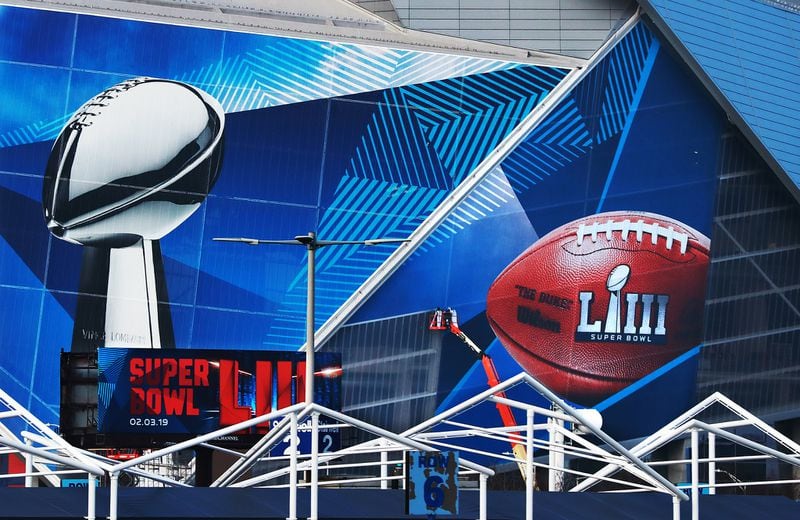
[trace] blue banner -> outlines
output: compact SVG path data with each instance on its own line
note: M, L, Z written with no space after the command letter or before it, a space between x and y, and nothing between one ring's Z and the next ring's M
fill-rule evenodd
M406 480L407 514L414 515L442 516L457 515L459 510L459 495L458 474L459 452L455 450L445 451L411 451L406 454Z

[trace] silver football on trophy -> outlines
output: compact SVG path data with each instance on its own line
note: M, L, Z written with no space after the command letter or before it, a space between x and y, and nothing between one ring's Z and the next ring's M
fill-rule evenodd
M100 93L84 104L69 120L55 142L48 162L43 190L43 206L47 228L56 236L72 243L111 248L126 247L140 240L159 240L190 216L207 196L219 173L223 150L224 113L219 103L202 90L180 82L147 78L136 78L118 84Z

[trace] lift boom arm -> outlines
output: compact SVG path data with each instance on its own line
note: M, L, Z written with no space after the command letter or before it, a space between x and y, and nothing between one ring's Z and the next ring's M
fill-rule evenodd
M458 327L457 316L456 312L451 309L443 310L437 309L434 315L429 328L433 330L448 330L457 337L479 357L487 378L488 386L493 387L500 383L499 376L491 357L480 348ZM524 480L526 473L524 465L527 458L526 446L519 442L511 441L512 450ZM501 417L502 422L505 427L514 427L518 426L511 407L505 404L497 403L496 406ZM505 391L499 391L495 395L502 398L506 398ZM513 435L521 436L520 431L509 432Z

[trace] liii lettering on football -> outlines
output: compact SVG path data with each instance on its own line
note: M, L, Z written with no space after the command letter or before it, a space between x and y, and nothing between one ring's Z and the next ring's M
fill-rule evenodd
M598 319L592 321L591 307L596 295L591 291L580 291L578 297L580 304L580 318L575 335L576 341L587 341L613 343L642 343L665 344L667 331L665 325L669 296L664 294L633 293L635 292L623 293L622 290L630 278L631 272L629 265L621 264L611 270L606 283L608 294L608 306L605 321ZM641 317L637 325L637 307L641 307ZM655 328L651 326L652 318L655 314L656 320ZM625 303L623 310L623 299Z

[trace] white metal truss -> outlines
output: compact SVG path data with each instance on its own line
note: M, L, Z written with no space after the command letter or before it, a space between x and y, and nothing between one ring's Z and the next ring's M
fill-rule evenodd
M48 485L59 488L61 478L57 475L53 475L51 470L39 459L49 460L53 462L59 462L52 457L65 458L67 462L74 461L74 466L85 470L96 475L102 475L104 470L111 466L94 463L89 457L68 443L44 423L0 388L0 444L16 449L30 442L22 436L22 431L18 436L12 429L15 420L18 425L23 424L27 431L38 435L47 440L53 446L58 448L62 455L45 452L37 454L38 458L34 458L32 453L25 457L26 463L26 485L30 485L34 476L34 469L37 476L41 476Z
M298 487L310 487L310 519L318 518L318 490L320 486L378 485L385 490L391 480L404 480L404 475L389 475L388 468L403 464L407 450L440 451L454 449L467 456L489 457L499 462L521 462L501 448L495 451L462 441L478 438L508 448L509 442L526 445L524 466L526 481L526 520L533 517L534 468L548 468L551 490L564 490L562 475L571 474L583 480L568 491L584 491L601 482L618 487L615 491L654 491L669 494L673 501L673 518L680 519L679 501L690 499L681 488L691 488L692 520L699 519L699 493L707 488L712 495L717 488L732 485L715 482L716 464L721 461L770 459L800 467L800 445L718 392L695 406L629 450L603 432L596 411L574 409L526 373L521 373L398 435L320 405L301 403L190 439L124 462L114 461L70 445L0 389L0 445L7 447L1 453L22 453L32 464L25 473L27 486L35 476L58 479L60 475L79 472L89 475L87 519L95 520L95 480L103 476L110 482L109 511L111 520L118 518L118 488L120 475L125 472L156 481L166 486L187 487L186 483L176 481L145 469L148 463L184 449L200 446L223 450L240 458L211 485L215 487L284 487L289 489L289 519L296 520ZM490 428L457 420L461 413L481 404L502 404L525 412L525 424ZM320 428L357 428L375 437L371 440L328 453L319 453ZM273 428L245 454L213 446L213 440L268 421ZM495 470L461 456L459 475L479 477L479 520L487 518L487 481ZM691 459L647 462L642 459L668 442L689 436ZM536 406L498 395L516 385L528 385L552 403L550 408ZM654 470L655 465L691 464L691 484L677 486ZM756 455L716 457L716 438L722 438L752 450ZM697 418L702 412L719 404L739 418L710 424ZM769 437L781 448L775 449L730 431L743 426L755 427ZM581 459L604 462L606 466L592 475L569 467L566 461ZM310 453L300 454L298 432L301 427L310 430ZM8 421L22 419L28 430L14 436ZM734 485L756 485L799 482L795 480L738 482ZM699 483L699 464L708 464L708 484ZM706 435L709 456L700 458L700 434ZM272 453L288 434L291 448ZM546 463L534 457L534 450L549 452ZM358 467L363 472L355 476L335 472ZM634 480L614 477L620 471L630 473ZM272 463L267 471L255 466L264 460ZM320 482L320 471L335 473ZM310 474L310 482L300 482L300 475ZM329 422L321 424L320 417L327 417ZM347 457L358 457L353 463Z
M117 497L118 479L120 473L150 460L207 442L219 437L266 422L279 420L276 427L243 456L240 463L234 464L235 468L222 475L215 484L223 483L231 487L249 487L258 485L277 477L289 475L289 520L297 520L298 473L309 471L311 476L310 489L310 519L316 520L318 516L319 465L348 454L356 453L361 449L358 445L329 454L319 454L319 417L323 415L340 422L344 426L350 426L361 429L379 437L383 443L393 443L405 450L439 451L434 447L404 435L399 435L314 403L310 404L301 403L287 408L245 421L150 453L141 457L118 464L110 472L111 489L110 494L110 520L117 520L118 501ZM235 478L254 465L263 453L281 441L287 426L292 444L288 457L289 466L239 482L234 482ZM298 423L305 418L311 418L311 453L307 460L300 462L298 448ZM481 479L481 497L486 496L486 478L494 474L493 470L462 458L458 461L460 467L484 475ZM486 519L486 501L482 499L481 519Z
M381 454L382 458L379 464L385 468L389 453L410 448L431 450L458 449L463 453L490 457L502 461L515 461L514 457L474 449L457 443L457 439L480 437L491 440L525 442L527 450L526 471L526 518L532 519L533 467L551 468L551 474L571 473L584 477L592 476L563 466L563 456L603 461L626 470L640 478L641 483L623 481L607 477L599 478L640 490L656 491L669 494L678 500L687 500L688 496L602 431L592 411L574 409L527 374L520 374L398 435L391 434L339 413L312 404L297 415L301 417L316 413L320 413L336 420L380 435L379 438L332 453L312 454L307 460L238 482L237 478L250 468L290 430L289 416L276 424L275 428L214 482L213 486L249 487L263 484L296 471L312 471L312 479L322 463L327 468L342 468L344 465L331 465L334 461L348 455L371 453ZM514 427L488 428L454 422L453 417L483 402L502 403L525 411L528 420L524 426ZM498 397L494 395L519 384L528 384L553 403L555 410L548 409ZM548 464L533 462L533 451L540 448L548 450L553 457ZM486 476L490 475L483 466L474 465L462 458L463 466ZM543 429L551 433L549 441L535 439L534 432ZM616 454L589 440L583 432L598 438ZM542 426L534 423L535 414L548 418L548 422ZM450 429L444 430L433 430L441 425ZM340 485L344 481L334 481L326 483ZM385 482L386 475L382 473L381 480Z
M501 432L507 432L506 441L526 442L526 520L532 519L532 502L534 486L533 466L549 468L551 490L564 472L586 477L585 473L565 467L563 463L565 456L605 461L612 467L626 470L639 478L642 483L616 482L632 488L666 493L672 496L674 501L689 500L686 494L605 433L593 418L591 411L575 409L552 392L530 375L521 373L445 411L433 418L405 432L409 436L444 446L441 440L443 433L432 429L439 424L453 424L450 419L484 401L501 403L526 412L526 420L524 437L510 427L486 429L477 426L461 425L461 429L455 429L444 433L447 438L481 436L500 438ZM500 392L522 383L527 384L551 402L553 410L495 396ZM549 454L548 464L533 461L533 451L538 448L545 449ZM538 428L549 432L547 441L535 440L534 433ZM596 437L604 447L576 433L581 431ZM536 415L547 417L547 424L537 426L534 419ZM460 449L469 452L473 450L447 442L447 447Z
M687 460L673 460L661 461L649 465L691 464L691 510L692 520L700 520L699 497L702 489L708 489L708 494L716 494L716 488L730 486L716 483L716 463L722 460L728 461L769 458L800 467L800 445L784 435L721 393L716 392L699 403L642 441L629 451L639 457L645 457L657 449L672 441L689 436L691 458ZM721 458L716 456L716 440L717 436L761 454L760 456L742 456ZM782 452L738 435L729 430L749 425L758 429L786 450ZM716 405L722 406L740 419L711 424L697 419L700 414ZM585 491L622 469L609 464L570 490L574 492ZM736 481L735 486L789 483L799 483L796 479L750 482ZM708 457L700 459L699 451L700 432L706 432L708 447ZM699 483L699 463L706 463L708 468L708 484ZM680 516L679 508L675 505L672 517L677 520Z

